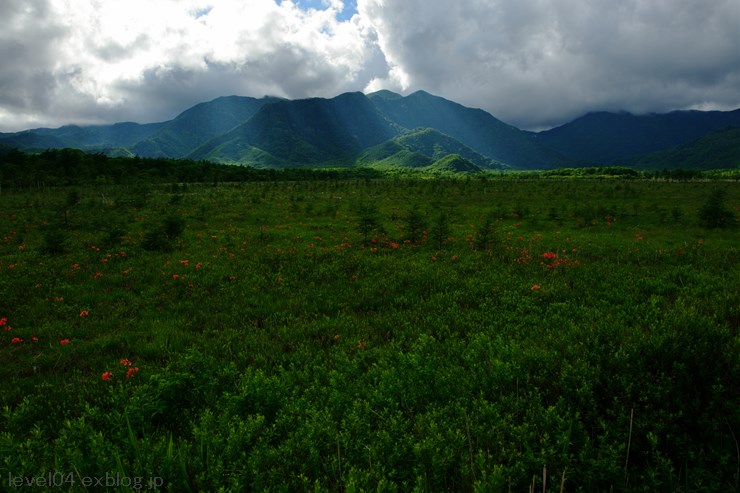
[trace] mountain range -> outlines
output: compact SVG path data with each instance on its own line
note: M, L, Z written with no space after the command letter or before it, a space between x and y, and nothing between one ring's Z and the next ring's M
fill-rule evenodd
M193 106L169 121L149 124L125 123L91 126L68 125L55 129L41 128L0 135L0 147L33 151L51 148L75 148L112 155L188 159L275 168L298 167L339 167L412 168L434 171L471 173L487 169L516 170L549 169L566 166L621 165L647 169L677 168L696 169L732 168L740 166L740 111L678 111L665 114L634 115L627 113L590 113L567 124L541 132L527 132L502 122L489 113L420 91L404 96L384 90L370 94L346 93L330 99L316 98L293 100L267 96L259 99L239 96L222 97Z

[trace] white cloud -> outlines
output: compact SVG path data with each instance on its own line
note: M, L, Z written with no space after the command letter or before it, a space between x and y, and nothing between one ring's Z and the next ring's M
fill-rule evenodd
M557 124L591 110L664 111L687 107L728 109L740 106L740 7L735 0L466 0L433 3L425 0L358 0L357 13L347 20L353 2L326 0L28 0L0 4L0 131L38 126L130 120L145 122L167 119L196 103L227 94L259 96L270 94L295 98L314 96L330 97L345 91L388 89L405 92L421 89L489 111L505 121L527 128Z
M262 95L266 93L296 98L318 95L330 96L344 91L362 89L372 77L367 70L374 66L385 67L381 52L373 45L372 36L356 18L341 23L335 17L343 7L342 1L330 1L327 8L303 10L287 0L278 4L270 0L128 0L124 2L97 0L34 0L25 8L2 7L0 25L0 55L15 62L0 68L1 97L0 129L25 127L36 123L54 125L73 121L81 123L127 119L146 121L170 118L189 105L225 94Z

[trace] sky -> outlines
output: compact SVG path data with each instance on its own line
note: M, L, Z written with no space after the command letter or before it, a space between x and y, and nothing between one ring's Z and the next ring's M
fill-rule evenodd
M458 0L449 2L422 0L1 0L0 5L0 132L75 124L99 124L126 121L145 123L168 120L195 104L222 96L333 97L344 92L387 89L406 95L420 89L488 112L519 128L537 130L562 124L591 111L665 112L678 109L727 110L740 108L740 0Z

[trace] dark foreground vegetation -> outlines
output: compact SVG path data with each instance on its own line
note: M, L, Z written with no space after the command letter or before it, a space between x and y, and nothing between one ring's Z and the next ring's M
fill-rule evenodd
M40 153L26 153L13 149L0 152L0 187L29 189L54 186L85 185L142 185L172 183L203 183L212 184L251 181L276 181L339 180L392 177L449 177L457 174L448 172L419 171L412 169L379 169L371 167L308 169L295 168L275 169L260 169L247 166L225 165L202 161L162 158L110 157L100 153L91 154L75 149L48 150ZM467 175L482 180L505 177L511 179L650 179L683 181L707 179L740 180L740 169L731 169L703 171L688 169L641 171L621 166L562 168L544 171L520 171L516 172L494 171ZM466 173L456 173L462 177Z
M71 158L71 171L27 179L29 161L64 158L64 151L54 151L2 169L0 204L0 491L21 491L53 480L58 491L216 491L431 491L524 492L667 491L739 491L740 276L737 183L722 181L588 180L417 178L308 173L306 180L240 168L146 160L112 174L119 161L98 156L84 158L106 162L100 169ZM225 184L230 172L256 174Z

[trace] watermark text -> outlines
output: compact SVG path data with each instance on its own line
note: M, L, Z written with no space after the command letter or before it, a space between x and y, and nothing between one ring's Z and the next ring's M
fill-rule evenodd
M159 490L164 484L164 478L157 476L129 476L118 473L107 473L102 476L83 476L71 472L65 473L56 471L30 476L17 476L9 471L6 486L18 488L30 487L53 488L67 488L71 486L80 485L86 488L130 488L136 491Z

